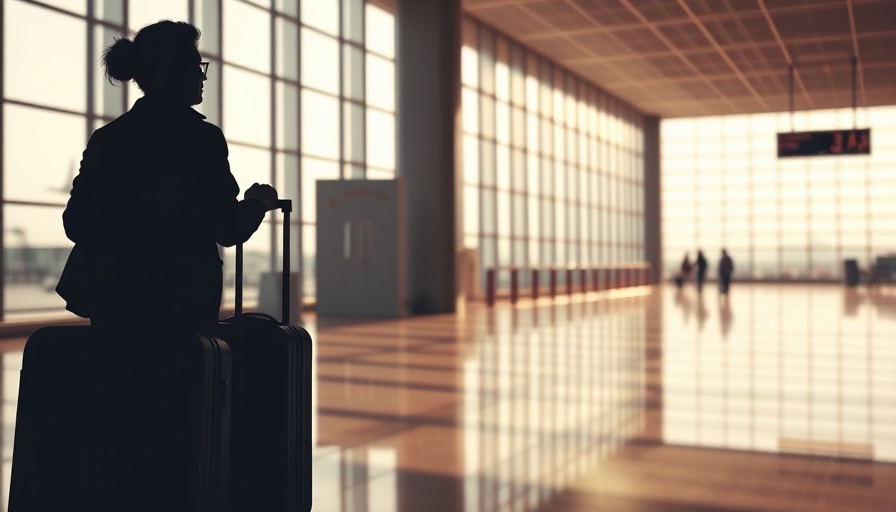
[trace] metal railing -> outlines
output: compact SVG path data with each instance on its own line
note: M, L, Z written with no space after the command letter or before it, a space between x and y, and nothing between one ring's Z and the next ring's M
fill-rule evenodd
M560 294L571 295L575 293L597 292L632 287L650 285L652 270L650 264L645 262L613 264L583 267L579 266L489 267L486 271L486 304L493 307L497 299L497 289L499 273L507 272L509 277L509 301L514 304L520 299L520 278L528 272L529 278L529 292L533 300L538 299L544 291L552 298ZM546 277L546 288L542 286L542 277ZM559 275L564 277L562 285L558 279Z

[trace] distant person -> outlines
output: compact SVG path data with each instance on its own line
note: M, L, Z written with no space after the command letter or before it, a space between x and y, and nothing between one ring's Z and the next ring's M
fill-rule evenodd
M56 289L72 312L90 319L92 324L130 329L156 327L201 331L217 324L222 293L222 264L216 244L231 246L245 241L257 230L267 211L274 209L279 196L272 186L255 184L246 190L243 201L238 200L239 188L228 164L228 148L222 131L190 107L201 103L208 65L198 52L199 29L187 23L164 20L141 29L132 39L120 38L103 51L103 62L110 83L134 80L144 94L129 111L93 133L88 143L63 216L66 236L76 244Z
M680 270L678 276L676 276L676 286L680 289L690 278L690 274L693 266L689 258L689 254L686 252L684 258L680 266Z
M701 293L706 274L708 263L704 255L701 250L698 250L697 257L695 262L696 270L696 286L698 293Z
M721 257L718 270L719 278L719 284L720 294L727 296L728 294L731 281L731 277L734 271L734 266L732 258L727 253L726 249L721 249Z

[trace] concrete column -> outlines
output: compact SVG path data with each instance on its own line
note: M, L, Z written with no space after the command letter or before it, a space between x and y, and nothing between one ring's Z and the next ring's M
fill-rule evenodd
M660 144L660 119L655 116L644 116L644 213L645 259L652 265L652 284L658 284L662 278L662 246L661 239L662 235L661 216L662 212L661 203Z
M404 180L406 227L406 274L408 310L411 314L449 313L454 311L458 295L455 280L456 231L455 208L457 123L460 106L460 0L421 1L417 0L397 0L396 4L397 152L397 174Z

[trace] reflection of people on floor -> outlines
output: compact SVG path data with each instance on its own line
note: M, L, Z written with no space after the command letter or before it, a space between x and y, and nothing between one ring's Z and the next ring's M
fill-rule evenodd
M869 313L881 318L896 318L896 301L892 300L894 299L893 290L889 287L875 287L864 289L853 287L842 287L843 299L843 315L851 317L855 317L864 309L872 309Z
M692 300L689 295L683 292L681 288L677 288L675 295L675 304L681 307L684 315L684 322L686 326L688 322L693 308Z
M719 302L719 312L721 332L723 338L727 338L729 332L730 332L733 322L733 315L730 306L730 302L727 297L723 297Z
M844 315L853 317L857 315L861 304L863 301L863 296L861 295L856 287L844 287L843 304Z
M698 330L702 333L705 323L709 316L707 308L705 306L704 300L702 294L698 294L697 299L696 313L696 317L698 325Z

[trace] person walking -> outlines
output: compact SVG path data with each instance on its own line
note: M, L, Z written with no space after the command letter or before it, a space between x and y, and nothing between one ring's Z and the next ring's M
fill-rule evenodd
M718 270L719 276L719 284L720 294L726 296L728 295L731 281L731 277L734 271L734 264L732 259L724 248L721 251L721 257Z
M680 271L675 281L678 288L681 289L684 284L690 279L690 274L692 270L693 266L689 258L689 254L685 252L684 258L680 266Z
M696 286L698 293L701 293L706 274L708 263L701 249L697 251L697 257L695 262L696 270Z

